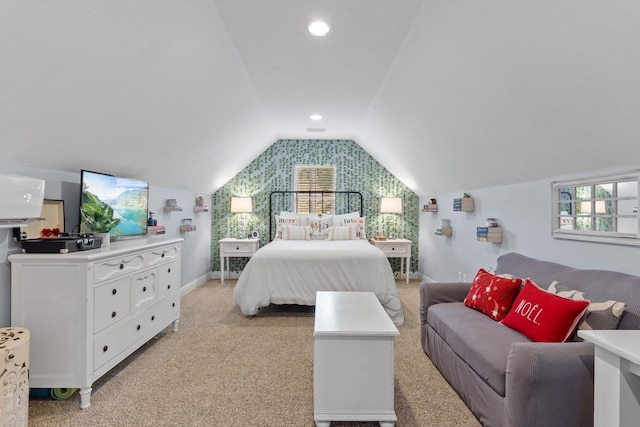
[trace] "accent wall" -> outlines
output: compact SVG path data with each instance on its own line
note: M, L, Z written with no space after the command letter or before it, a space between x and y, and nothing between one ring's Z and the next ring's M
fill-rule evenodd
M336 191L360 191L363 196L363 214L367 219L367 237L371 238L381 229L388 236L401 237L412 240L411 271L418 271L418 196L352 140L278 140L228 182L212 195L212 271L220 271L219 240L226 237L237 237L239 233L239 215L230 213L230 201L233 196L252 196L253 213L244 214L247 233L256 230L260 236L260 247L269 242L269 200L271 191L294 190L294 169L296 165L336 166ZM403 213L398 215L390 214L380 214L380 197L401 197L403 201ZM231 271L239 272L247 262L247 258L231 258ZM391 259L393 270L399 271L399 259Z

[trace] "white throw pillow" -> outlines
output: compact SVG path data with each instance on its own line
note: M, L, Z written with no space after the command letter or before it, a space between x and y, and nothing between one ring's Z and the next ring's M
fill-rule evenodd
M346 226L334 226L329 229L328 237L327 240L355 240L359 239L358 234L358 226L355 224L351 224Z
M290 225L286 224L282 226L282 240L310 240L311 226L304 226Z

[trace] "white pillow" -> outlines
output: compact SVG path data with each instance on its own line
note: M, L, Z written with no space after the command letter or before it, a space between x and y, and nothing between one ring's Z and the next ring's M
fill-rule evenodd
M291 212L285 211L281 211L279 215L281 218L292 219L296 219L299 221L298 225L308 225L307 217L310 215L306 214L302 214Z
M348 225L353 224L357 225L358 229L358 238L366 240L367 239L366 232L366 217L360 217L356 218L352 218L344 219L344 224L342 225Z
M327 218L323 217L321 218L318 217L314 218L309 218L308 224L311 229L311 240L326 240L330 229L333 223L331 217Z
M274 237L274 240L282 238L282 226L287 224L290 225L302 225L300 219L291 217L290 218L282 217L275 215L276 225L276 233Z
M336 226L343 226L347 225L353 220L360 218L360 213L358 212L353 212L351 213L344 214L338 215L334 215L333 218L333 225Z
M311 228L310 226L304 226L290 225L286 224L282 226L282 240L310 240Z
M355 240L359 239L358 234L358 226L355 224L351 224L346 226L334 226L329 229L327 240Z

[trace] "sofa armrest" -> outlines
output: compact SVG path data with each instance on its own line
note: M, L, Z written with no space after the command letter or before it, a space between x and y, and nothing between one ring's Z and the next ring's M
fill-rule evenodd
M593 412L594 348L593 344L584 342L552 343L517 342L512 344L507 362L504 407L505 426L593 426Z
M440 303L457 302L462 302L468 293L472 283L464 282L422 282L419 289L420 301L420 314L422 322L426 322L426 314L429 306Z

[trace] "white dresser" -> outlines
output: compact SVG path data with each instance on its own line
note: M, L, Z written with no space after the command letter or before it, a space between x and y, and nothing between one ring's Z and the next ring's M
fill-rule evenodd
M107 248L61 254L16 254L9 257L11 264L11 326L28 328L31 336L30 388L80 388L81 408L89 407L92 383L173 322L173 330L177 331L180 309L180 265L181 239L163 240L142 239L113 243Z

